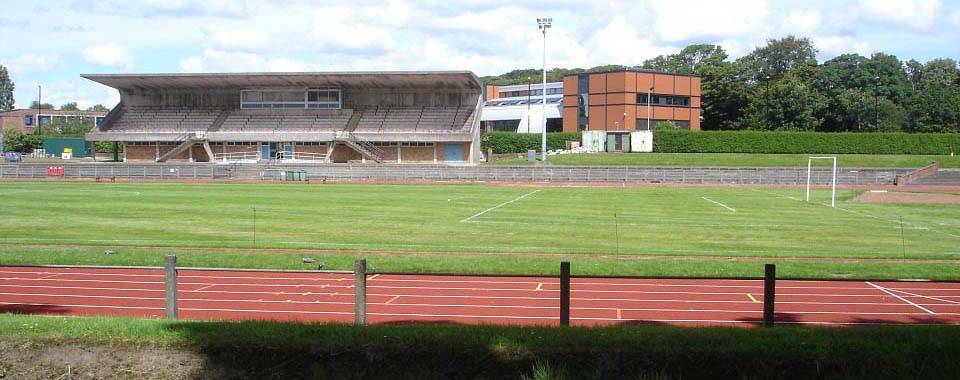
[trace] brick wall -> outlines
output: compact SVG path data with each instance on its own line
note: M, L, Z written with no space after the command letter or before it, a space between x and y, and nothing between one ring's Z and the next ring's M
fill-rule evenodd
M156 147L152 145L148 146L139 145L135 146L128 145L124 147L127 161L155 161L156 157Z
M434 159L434 147L403 147L401 151L402 156L402 160L404 163L423 162L427 162L432 163Z

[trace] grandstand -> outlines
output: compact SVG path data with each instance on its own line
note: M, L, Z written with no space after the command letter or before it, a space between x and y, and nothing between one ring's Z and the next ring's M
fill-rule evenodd
M115 142L124 145L123 161L186 161L226 163L272 161L436 163L474 163L479 155L479 127L482 87L477 77L472 72L348 72L344 73L232 73L210 74L89 74L82 77L119 90L121 101L87 136L87 140Z

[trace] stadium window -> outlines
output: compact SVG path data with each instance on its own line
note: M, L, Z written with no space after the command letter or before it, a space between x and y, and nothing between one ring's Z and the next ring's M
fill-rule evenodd
M340 98L340 89L310 89L305 91L299 90L242 90L240 108L245 109L269 108L278 109L302 109L306 108L323 109L338 109L341 107Z
M402 147L433 147L434 144L429 142L405 142L401 143Z

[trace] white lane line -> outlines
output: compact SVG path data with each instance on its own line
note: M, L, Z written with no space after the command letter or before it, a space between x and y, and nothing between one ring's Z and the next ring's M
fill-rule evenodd
M921 295L900 290L888 288L888 290L895 292L917 297L925 298L938 301L945 302L953 304L960 304L960 302L945 299L932 296Z
M488 212L510 204L525 198L529 196L537 193L542 190L536 190L531 192L530 192L517 197L509 201L505 202L493 207L489 208L469 217L459 221L462 222L468 222Z
M919 309L924 311L929 314L936 315L934 312L908 300L894 293L883 287L876 285L871 282L865 282L869 285L890 295Z
M554 322L554 316L512 316L437 314L393 313L376 313L368 312L367 316L401 317L452 318L499 319L542 320L546 322ZM646 319L638 318L619 320L612 318L575 318L570 319L576 321L598 321L621 322L628 320L633 320L660 323L719 323L742 324L756 324L760 321L709 319ZM246 313L295 314L318 315L337 315L352 316L354 312L290 311L253 310L214 309L209 308L180 308L181 311L212 311ZM163 310L160 308L117 306L62 305L56 304L30 303L14 303L0 302L0 305L35 306L47 306L93 308L135 309L150 310ZM814 322L790 321L788 322L778 322L778 324L840 325L885 325L902 324L894 321L886 322ZM916 323L910 323L914 325L955 325L959 322L947 322L934 324Z
M584 298L572 297L574 301L624 302L647 303L690 303L695 304L716 303L747 304L752 302L735 300L702 300L680 299L651 299L629 298L602 298L588 297ZM62 287L29 285L25 286L13 285L0 285L0 288L5 287L48 289L64 289L102 291L106 290L117 291L142 292L165 292L161 289L136 289L85 287ZM294 296L303 295L303 293L296 293L261 291L194 291L182 290L181 294L192 293L203 293L249 295ZM782 304L811 305L857 305L896 306L885 302L815 302L793 301L777 301ZM368 296L394 297L399 296L414 298L439 299L462 299L465 295L434 295L383 293L368 293ZM539 297L511 296L471 296L470 298L481 300L518 300L551 301L557 298L549 296ZM310 295L323 296L352 296L352 294L346 294L317 292ZM809 296L812 294L798 294L795 296ZM73 296L69 293L55 296ZM850 295L850 297L862 298L864 296ZM880 295L872 295L869 297L883 297ZM921 304L929 307L935 304ZM9 294L18 295L23 293L7 293ZM244 301L242 298L235 301ZM681 293L685 294L696 294L694 293Z
M703 196L701 198L705 200L720 206L732 212L736 212L736 209L733 208L726 205L722 203Z

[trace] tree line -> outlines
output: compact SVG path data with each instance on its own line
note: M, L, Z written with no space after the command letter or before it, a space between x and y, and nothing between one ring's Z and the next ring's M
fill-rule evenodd
M960 73L956 59L940 58L923 63L913 60L902 61L894 55L878 52L868 57L857 54L843 54L821 63L816 60L817 50L810 39L789 36L779 39L771 39L745 56L732 60L722 46L706 44L689 45L676 54L660 55L633 67L668 72L699 75L702 79L701 88L702 130L768 130L850 132L900 131L911 132L960 132ZM527 83L527 77L534 77L533 83L539 82L539 70L514 70L501 76L481 78L485 83L506 85ZM607 65L586 69L555 69L548 71L548 80L557 81L570 74L620 69L624 66Z

